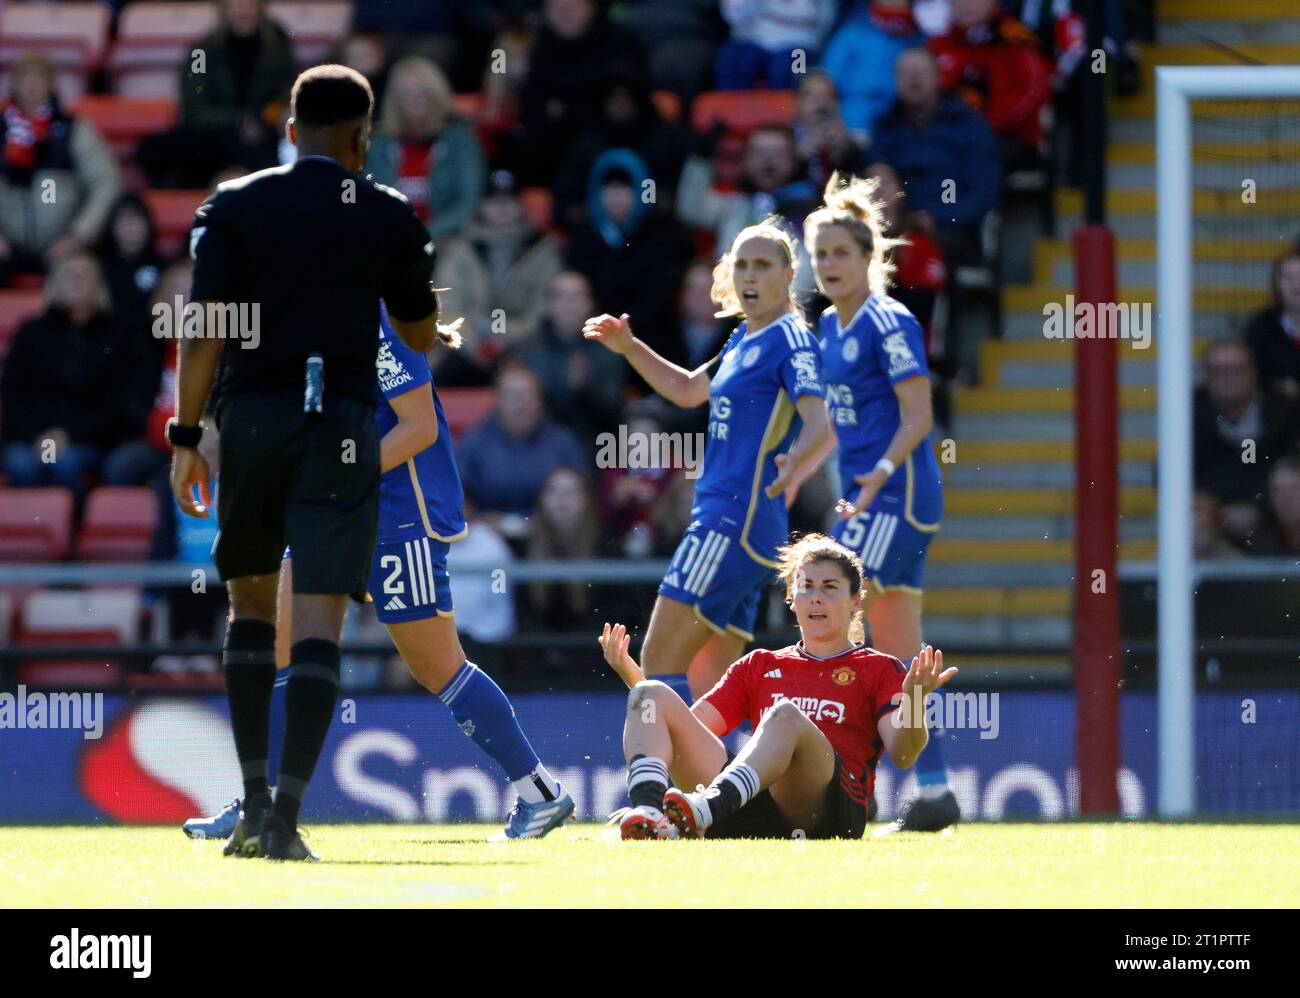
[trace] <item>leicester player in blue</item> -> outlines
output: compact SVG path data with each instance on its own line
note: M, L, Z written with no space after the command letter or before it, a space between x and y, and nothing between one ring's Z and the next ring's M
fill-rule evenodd
M466 535L463 494L450 433L426 357L404 345L381 313L377 361L379 385L376 414L381 436L381 470L379 530L368 589L378 614L415 679L447 705L463 732L500 765L519 797L499 840L542 837L574 814L575 802L540 762L518 722L512 704L493 680L467 659L456 630L446 561L449 545ZM222 830L213 826L231 818L224 812L215 818L186 824L187 834L216 837ZM290 627L287 600L279 600L277 634L286 637ZM287 553L281 573L281 595L291 591L291 559ZM440 327L444 342L456 346L459 339L449 327Z
M843 179L836 173L827 185L823 206L805 219L805 236L819 287L832 303L820 318L821 359L827 387L827 403L839 448L838 461L844 496L836 507L840 518L833 531L834 538L860 556L869 585L862 596L874 648L908 662L922 646L922 586L927 550L943 516L943 485L929 436L934 422L922 327L909 310L886 294L892 269L885 257L896 242L885 237L872 181ZM960 811L948 785L937 737L932 739L916 766L921 795L899 820L906 830L938 830L958 820Z
M795 252L792 238L775 223L765 223L742 230L714 270L713 298L720 306L719 316L742 315L743 320L725 343L714 375L708 374L716 359L690 372L668 361L634 336L627 316L600 315L587 321L584 334L625 357L648 384L663 397L685 409L709 404L708 433L689 526L660 585L643 646L642 661L647 675L678 677L685 671L691 691L701 694L712 687L751 639L760 597L775 578L778 548L789 540L785 491L796 474L809 475L830 432L816 340L801 318L792 292Z

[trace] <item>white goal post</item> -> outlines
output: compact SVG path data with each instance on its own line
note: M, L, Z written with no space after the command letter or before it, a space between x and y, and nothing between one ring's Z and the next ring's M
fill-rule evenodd
M1195 811L1195 565L1192 553L1193 240L1193 160L1190 101L1196 99L1300 98L1300 66L1158 67L1156 73L1157 285L1157 439L1168 445L1158 448L1158 738L1159 762L1158 810L1162 817L1186 817Z

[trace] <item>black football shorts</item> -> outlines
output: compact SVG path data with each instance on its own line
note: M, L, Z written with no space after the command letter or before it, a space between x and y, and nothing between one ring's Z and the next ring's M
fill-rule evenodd
M293 592L304 594L338 594L364 598L377 532L380 476L379 435L373 407L346 397L327 398L322 414L304 414L301 394L249 392L225 396L219 408L220 456L217 503L219 528L213 558L223 581L278 571L286 545L293 549Z
M707 830L706 837L710 839L799 838L814 839L863 838L867 822L866 810L851 799L842 787L840 778L842 765L840 757L836 754L833 775L825 790L825 810L815 827L801 830L795 828L781 811L768 790L763 790L737 812Z

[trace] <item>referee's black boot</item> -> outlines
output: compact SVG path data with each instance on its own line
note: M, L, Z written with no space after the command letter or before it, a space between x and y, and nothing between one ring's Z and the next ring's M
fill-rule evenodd
M305 843L298 831L290 829L283 817L271 811L266 818L262 828L260 841L261 855L265 858L280 861L298 861L317 862L318 858Z
M899 831L937 832L958 822L961 818L960 807L950 789L939 797L931 799L918 798L908 803L896 821L896 826Z
M261 837L266 819L271 815L272 801L269 792L253 796L245 801L235 828L223 850L223 855L245 858L251 858L261 855Z

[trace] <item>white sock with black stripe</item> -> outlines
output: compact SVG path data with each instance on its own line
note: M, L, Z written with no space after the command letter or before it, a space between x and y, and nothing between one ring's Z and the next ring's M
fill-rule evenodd
M627 779L629 799L633 806L646 806L661 810L663 806L663 797L669 785L667 765L662 759L637 754L630 763Z
M704 799L710 812L709 826L715 824L744 807L759 791L759 777L755 770L746 764L734 761L714 779L705 793Z

